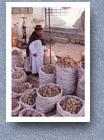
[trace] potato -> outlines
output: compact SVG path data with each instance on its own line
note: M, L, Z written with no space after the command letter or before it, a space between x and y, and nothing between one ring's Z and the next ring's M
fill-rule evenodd
M18 50L13 50L12 53L12 55L19 55L23 53Z
M16 67L20 67L24 68L24 62L20 62L16 64Z
M23 101L21 102L24 102L26 104L31 105L35 104L37 94L36 90L32 91L31 91L23 96L21 100Z
M25 83L21 83L13 87L12 88L12 92L14 92L18 94L23 93L29 88L29 85Z
M12 73L12 77L13 79L17 79L21 78L24 74L24 73L20 71L16 71Z
M16 99L12 99L12 110L15 110L19 105L18 100Z
M41 70L47 74L54 74L55 72L55 66L51 65L47 65L41 68Z
M77 114L80 110L82 106L82 105L81 101L73 97L67 97L66 99L61 101L60 104L61 108L66 111L72 114Z
M60 67L67 68L74 68L78 66L76 65L78 65L76 61L68 55L66 57L62 57L59 59L58 59L57 63Z
M25 117L40 117L41 115L40 114L36 112L31 110L27 110L23 115Z
M26 113L26 116L30 116L31 115L31 111L27 110L29 111L26 111L25 115Z
M58 87L52 84L47 84L44 86L40 87L38 91L41 96L46 97L53 97L58 95L61 91Z

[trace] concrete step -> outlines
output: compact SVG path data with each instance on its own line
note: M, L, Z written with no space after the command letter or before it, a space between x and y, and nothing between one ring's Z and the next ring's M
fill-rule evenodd
M55 37L51 36L51 43L59 43L66 44L70 42L75 44L75 43L84 45L85 43L85 41L84 40L79 38L79 39L74 37L68 38L56 37L57 36L53 36ZM42 36L46 42L49 42L49 35L44 35Z
M68 38L64 38L58 37L54 36L56 37L51 36L51 42L54 43L61 43L66 44L70 42L70 39ZM48 35L44 35L42 36L46 42L49 42L49 36Z
M85 44L84 41L85 43L85 38L84 31L80 30L82 29L70 28L65 28L51 27L50 33L51 37L51 41L55 43L67 43L71 42L72 43L76 43ZM46 26L42 34L42 37L47 41L49 41L49 30Z
M79 33L79 32L83 34L85 32L83 30L78 28L73 27L69 28L71 27L67 28L64 28L56 27L51 27L50 30L53 31L62 31L75 32ZM49 31L49 27L48 26L44 28L44 31Z
M67 38L71 38L69 39L74 38L78 40L84 40L85 36L81 34L68 33L60 32L61 33L57 32L51 32L50 36L51 34L52 37L56 37ZM47 36L48 37L49 36L49 32L44 32L43 31L42 36Z

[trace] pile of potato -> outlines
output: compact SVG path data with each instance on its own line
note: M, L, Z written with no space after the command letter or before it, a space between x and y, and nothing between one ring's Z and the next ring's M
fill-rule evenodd
M17 79L21 78L24 74L22 71L16 71L12 73L12 77L13 79Z
M23 96L21 100L23 101L21 102L24 102L26 104L31 105L35 104L37 93L36 89L33 90L35 91L31 91Z
M41 117L41 115L40 114L36 112L31 110L28 110L22 114L24 115L22 116L27 117Z
M12 110L15 110L19 105L18 100L16 99L12 99Z
M85 69L85 62L82 62L81 65L82 68Z
M53 116L48 116L51 117L62 117L59 115L51 115Z
M19 62L21 63L17 63L16 66L16 67L20 67L24 68L24 62Z
M13 50L12 53L12 55L19 55L23 53L18 50Z
M29 87L29 85L25 83L20 83L20 84L13 87L12 88L12 92L19 93L17 94L24 93Z
M53 97L59 95L61 91L61 89L60 89L56 86L52 84L46 84L46 85L39 88L38 92L39 92L41 96L46 97Z
M24 61L23 57L19 57L17 61L16 67L20 67L24 68Z
M48 64L50 65L47 65L41 68L41 70L47 74L54 74L55 70L55 66Z
M66 111L72 114L77 114L79 112L82 107L82 105L81 101L73 97L67 97L66 99L61 101L60 104L61 108Z
M57 63L60 67L67 68L74 68L78 66L76 65L78 65L76 61L68 55L66 57L62 57L59 59L58 59Z

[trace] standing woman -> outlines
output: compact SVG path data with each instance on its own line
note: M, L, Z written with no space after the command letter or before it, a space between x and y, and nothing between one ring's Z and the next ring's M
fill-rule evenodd
M46 44L44 43L42 38L41 37L42 32L43 28L42 29L41 25L36 25L35 30L30 37L28 44L28 46L26 50L27 58L29 55L30 59L30 67L32 67L32 74L38 74L39 72L40 67L44 66L43 65L44 56L44 52L45 52L47 51L46 46Z

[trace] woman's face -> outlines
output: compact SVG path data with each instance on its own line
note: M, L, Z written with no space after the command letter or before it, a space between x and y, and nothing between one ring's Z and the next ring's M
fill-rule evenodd
M38 30L37 29L36 34L40 36L42 34L42 30Z

